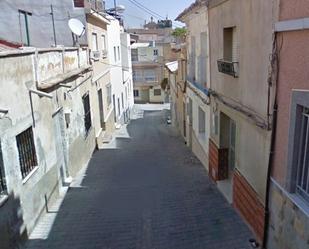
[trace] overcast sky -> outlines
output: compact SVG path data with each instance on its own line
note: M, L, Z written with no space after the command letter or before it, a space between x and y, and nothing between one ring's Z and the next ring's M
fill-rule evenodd
M161 16L164 17L168 16L169 19L174 20L177 16L181 12L192 3L196 0L134 0L140 3ZM124 5L126 9L124 13L125 27L140 27L144 24L145 20L150 20L151 15L137 7L129 0L116 0L117 5ZM106 8L110 8L114 6L114 0L106 0ZM179 25L177 22L174 24Z

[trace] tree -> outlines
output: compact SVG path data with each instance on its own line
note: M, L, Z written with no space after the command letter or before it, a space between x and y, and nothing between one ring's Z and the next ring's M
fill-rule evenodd
M175 28L173 32L172 33L173 36L177 38L179 38L177 37L181 38L185 37L187 33L187 29L184 27L180 28Z

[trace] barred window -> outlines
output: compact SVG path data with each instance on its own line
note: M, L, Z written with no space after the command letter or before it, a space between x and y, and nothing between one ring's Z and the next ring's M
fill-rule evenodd
M299 147L297 165L297 171L296 192L301 196L308 201L309 201L309 109L307 108L303 108L301 115L301 127L299 141Z
M31 127L19 134L16 138L17 146L19 154L20 167L23 179L37 166L37 162L36 151L34 142L33 133L32 127Z
M92 125L91 122L91 117L90 102L89 95L88 93L83 96L84 115L84 119L85 131L87 135Z

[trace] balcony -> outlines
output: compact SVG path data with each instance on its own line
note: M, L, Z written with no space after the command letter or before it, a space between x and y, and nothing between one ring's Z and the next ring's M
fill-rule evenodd
M217 60L218 70L220 72L229 75L233 76L234 78L238 78L238 62L227 61L222 59L218 59L220 60Z

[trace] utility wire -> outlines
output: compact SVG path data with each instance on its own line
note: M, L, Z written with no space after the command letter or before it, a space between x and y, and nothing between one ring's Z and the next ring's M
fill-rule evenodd
M159 20L160 19L165 19L164 17L157 13L151 10L142 4L138 2L135 0L126 0L128 1L140 9L152 16L156 18L155 19ZM178 27L182 27L182 26L175 23L173 23L173 26Z

